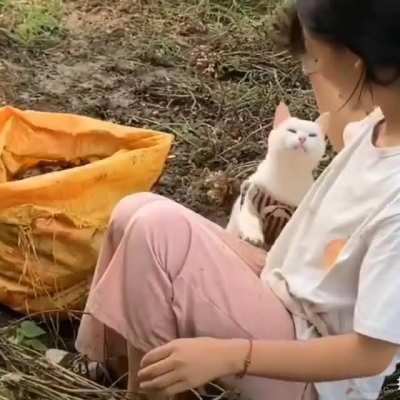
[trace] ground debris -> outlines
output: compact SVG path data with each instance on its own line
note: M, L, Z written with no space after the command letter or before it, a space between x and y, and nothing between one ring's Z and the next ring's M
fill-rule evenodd
M315 116L315 104L308 82L302 75L298 63L284 52L275 50L269 35L269 15L279 0L234 2L221 0L175 2L174 0L130 1L64 0L62 26L63 33L56 46L27 48L18 43L0 42L4 59L13 66L18 78L9 80L8 101L16 106L42 110L78 113L119 123L150 128L173 133L176 137L173 158L169 160L168 169L157 190L212 219L224 222L229 212L230 196L236 192L237 183L252 172L266 151L267 136L276 105L282 99L287 101L296 115L303 117ZM209 181L217 177L217 192Z

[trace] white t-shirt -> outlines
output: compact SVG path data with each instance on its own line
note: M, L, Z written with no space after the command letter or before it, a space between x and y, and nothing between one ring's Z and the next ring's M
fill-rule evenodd
M345 146L314 185L274 245L267 257L267 264L262 274L262 280L272 288L285 284L290 297L324 322L329 336L354 332L400 345L400 147L383 149L373 146L373 135L377 120L376 116L347 126L344 134ZM376 377L315 384L321 400L376 400L385 376L392 373L400 357L396 357L391 366L381 375ZM297 339L304 340L317 336L316 331L310 324L295 319ZM280 296L285 303L285 296Z

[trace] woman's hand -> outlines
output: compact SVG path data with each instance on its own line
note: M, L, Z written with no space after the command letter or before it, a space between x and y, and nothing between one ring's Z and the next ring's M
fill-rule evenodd
M356 333L332 336L302 341L291 340L287 341L270 340L255 341L248 373L250 375L288 381L303 382L324 382L373 376L382 373L389 365L399 350L398 345L364 336ZM199 387L217 378L242 372L249 348L249 340L222 340L205 338L203 339L179 339L152 351L145 356L142 362L142 369L139 373L140 389L146 392L157 392L166 396L171 396L190 389Z
M223 340L207 338L200 338L196 339L183 339L175 340L150 352L143 358L138 376L140 383L140 389L146 392L157 392L163 395L170 396L183 392L190 389L197 388L217 378L240 372L246 356L248 341L244 340Z

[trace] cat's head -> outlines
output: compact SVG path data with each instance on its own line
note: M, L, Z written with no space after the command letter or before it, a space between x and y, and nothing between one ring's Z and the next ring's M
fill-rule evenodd
M273 129L270 134L268 142L268 151L278 153L287 154L297 158L303 158L317 165L325 153L326 147L325 133L329 122L329 113L321 115L315 122L292 117L288 108L284 103L280 103L276 111L273 125Z

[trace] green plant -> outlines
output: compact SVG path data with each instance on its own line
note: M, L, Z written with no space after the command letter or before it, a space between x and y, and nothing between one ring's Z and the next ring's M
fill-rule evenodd
M15 29L15 34L20 42L24 45L29 47L29 46L53 42L58 39L62 32L60 22L61 18L62 4L61 0L48 0L45 2L40 3L34 2L35 3L25 5L22 9L23 17L21 23L18 24Z
M11 5L11 0L0 0L0 10L4 10L7 7Z
M57 42L63 34L62 22L63 8L62 0L0 0L0 26L15 41L26 47L48 46Z
M11 342L15 344L24 346L40 352L44 352L48 349L41 340L47 335L46 331L39 327L35 322L31 321L23 321L16 329L14 334L10 338Z

